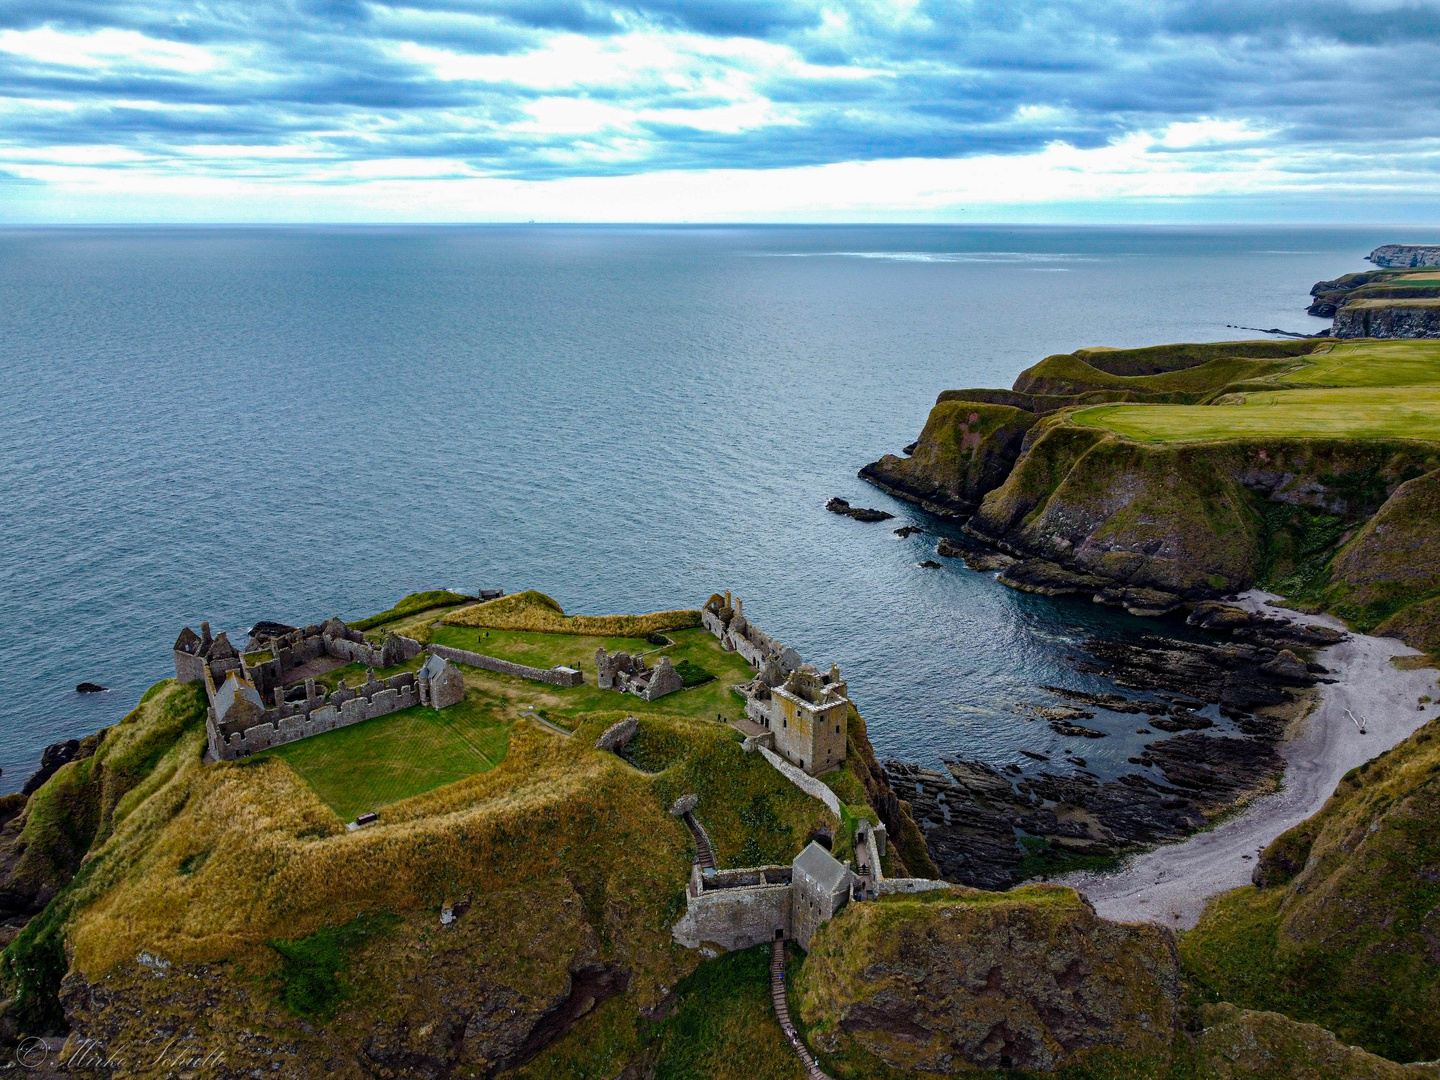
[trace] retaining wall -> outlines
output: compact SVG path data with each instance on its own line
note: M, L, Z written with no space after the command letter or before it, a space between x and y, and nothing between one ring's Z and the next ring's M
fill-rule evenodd
M565 668L539 669L509 662L474 652L442 645L429 645L428 651L445 659L488 670L563 687L577 687L583 684L583 674L577 670Z
M683 946L696 949L703 943L714 943L729 952L776 940L777 931L784 937L789 938L792 919L792 885L785 883L706 890L697 895L687 894L687 913L672 927L672 937Z
M841 803L836 793L819 780L807 774L781 757L774 751L760 744L756 749L776 769L805 793L823 802L837 817L841 817Z

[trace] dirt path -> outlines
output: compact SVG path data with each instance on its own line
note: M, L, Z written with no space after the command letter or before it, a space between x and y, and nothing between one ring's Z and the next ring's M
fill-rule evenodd
M1432 668L1400 672L1389 662L1392 656L1417 652L1395 640L1357 634L1317 655L1337 682L1321 686L1321 704L1279 750L1287 763L1282 788L1214 829L1135 857L1111 874L1072 874L1058 880L1084 893L1101 916L1120 921L1149 921L1185 930L1194 927L1208 898L1249 883L1256 857L1274 838L1319 811L1345 773L1397 744L1438 713L1436 704L1417 712L1417 699L1422 695L1436 696L1436 673ZM1265 606L1271 595L1254 591L1242 597L1243 607L1285 617L1286 610ZM1341 627L1338 621L1325 616L1298 616L1303 621ZM1366 733L1361 735L1346 710L1365 721Z

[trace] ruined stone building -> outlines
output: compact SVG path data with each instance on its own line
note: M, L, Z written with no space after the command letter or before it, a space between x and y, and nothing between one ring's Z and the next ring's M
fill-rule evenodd
M421 701L417 676L407 671L380 681L374 674L374 666L393 666L418 655L422 647L412 639L389 635L377 646L336 618L327 623L253 639L247 652L238 651L223 632L213 638L207 622L198 636L186 626L175 642L174 657L177 682L203 682L208 698L207 733L210 753L216 760L231 760L417 704ZM314 679L287 680L287 674L322 655L344 663L358 662L370 664L365 684L352 690L342 679L336 690L326 695L318 694ZM453 676L446 675L441 701L453 698Z
M736 688L746 698L746 716L767 731L774 751L813 777L840 768L846 757L848 716L851 705L847 685L834 665L827 675L804 663L796 650L779 644L743 617L741 602L726 593L713 595L701 610L702 624L720 640L722 646L743 655L759 673L755 679Z
M634 657L623 651L610 656L602 646L596 653L597 684L600 688L632 693L651 701L684 688L683 679L674 668L668 657L662 656L653 669L646 667L643 657Z
M462 701L465 695L465 685L463 676L458 667L437 655L430 655L416 674L420 704L428 705L437 710L443 709Z

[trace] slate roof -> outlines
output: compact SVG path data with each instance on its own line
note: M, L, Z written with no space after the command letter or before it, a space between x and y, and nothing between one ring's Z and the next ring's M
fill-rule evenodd
M447 665L447 661L442 657L432 653L417 672L417 678L431 679L442 673Z
M812 841L795 860L793 866L819 885L822 890L831 893L839 891L847 882L850 870L837 860L817 842Z
M224 684L216 694L215 707L217 716L223 721L238 696L250 702L260 711L264 711L264 704L254 686L240 679L236 673L230 672Z

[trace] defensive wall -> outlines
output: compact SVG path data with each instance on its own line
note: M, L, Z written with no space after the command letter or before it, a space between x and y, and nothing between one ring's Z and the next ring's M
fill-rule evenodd
M428 651L445 659L483 669L562 687L577 687L583 685L583 673L577 669L561 666L548 669L540 669L514 663L467 650L441 645L428 645Z
M305 702L288 703L258 712L243 708L226 710L227 723L218 723L214 706L219 694L207 670L206 683L212 706L207 722L208 743L212 756L218 760L235 760L278 746L413 706L421 703L416 679L413 673L404 672L382 680L375 678L372 669L366 684L354 690L342 685L328 695L316 695L313 680L307 680ZM231 673L226 679L234 682L237 677Z

